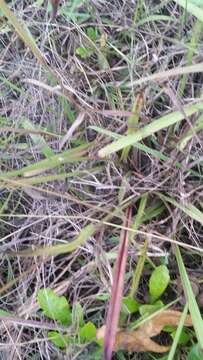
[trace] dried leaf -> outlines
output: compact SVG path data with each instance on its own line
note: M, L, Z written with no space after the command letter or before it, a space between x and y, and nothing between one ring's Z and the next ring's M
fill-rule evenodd
M145 334L141 331L119 331L116 337L116 341L114 349L115 351L122 350L126 350L130 352L145 352L149 351L159 353L163 353L168 351L170 347L160 345L155 342L148 337L145 337Z
M170 346L163 346L158 344L150 338L159 334L166 325L177 326L180 320L182 313L178 311L172 310L166 310L168 311L163 311L144 323L139 329L134 331L128 330L120 330L119 328L116 334L116 339L114 345L114 351L122 350L126 350L130 352L144 352L149 351L157 353L163 353L169 350ZM104 335L106 331L106 326L104 326L97 331L97 338L100 339L104 338ZM184 326L192 326L192 321L191 316L187 316L185 322Z
M152 337L158 335L166 325L174 326L178 326L182 313L178 311L172 310L166 310L168 311L163 311L145 323L140 327L138 331L144 331L147 336ZM187 316L185 323L185 326L190 326L192 325L192 321L190 316Z

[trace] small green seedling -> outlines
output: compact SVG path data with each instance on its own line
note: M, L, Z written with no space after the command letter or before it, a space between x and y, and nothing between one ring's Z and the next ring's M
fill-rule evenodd
M149 282L149 291L151 299L151 303L154 303L165 291L169 283L170 279L168 268L164 265L159 265L161 266L156 267L154 271L152 273Z
M85 326L84 325L84 314L83 309L79 302L77 302L73 305L72 310L72 322L76 328L81 327Z
M81 46L77 48L76 47L75 53L83 59L86 59L90 57L95 53L95 49L90 46ZM95 43L97 39L97 29L92 27L88 27L86 31L86 34L87 36L91 41Z
M86 31L88 37L94 42L97 40L97 35L98 37L97 30L97 29L92 27L88 27Z
M96 334L97 330L95 326L92 322L89 322L84 325L84 326L80 328L79 335L81 343L91 342L91 341L96 339Z
M154 304L145 304L140 306L139 308L139 312L141 316L146 317L150 316L152 314L157 311L162 309L165 305L164 304L161 300L156 301Z
M70 337L67 335L63 335L61 334L57 331L49 331L48 333L48 337L51 342L57 347L63 349L65 348L70 341Z
M140 305L138 301L134 299L133 299L130 297L123 297L122 302L122 306L123 304L122 308L123 312L126 312L128 314L134 314L134 313L138 312Z
M37 296L37 301L41 310L43 311L44 315L51 319L56 321L63 325L68 326L72 325L75 329L78 335L77 337L72 335L62 334L57 331L49 331L48 336L49 340L56 346L62 349L66 348L67 344L82 343L88 343L92 341L96 340L96 332L97 330L95 326L92 322L84 323L84 314L81 305L77 302L74 304L72 310L67 300L64 296L60 296L56 295L52 289L40 289Z
M72 0L74 1L64 3L59 10L60 14L69 20L74 22L78 24L80 24L85 21L91 16L89 15L91 14L80 11L81 3L82 5L81 0Z
M52 289L40 289L38 293L37 300L40 307L48 318L58 321L63 325L69 326L71 323L71 312L70 307L66 298L63 296L60 297L56 295Z
M94 50L88 47L81 46L77 48L75 52L76 54L77 55L81 57L82 59L86 59L90 57L94 52Z

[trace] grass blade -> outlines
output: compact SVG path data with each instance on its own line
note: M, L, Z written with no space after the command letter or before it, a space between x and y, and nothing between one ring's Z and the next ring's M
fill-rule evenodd
M175 247L176 251L176 259L178 264L180 275L182 282L184 290L185 295L187 299L190 313L192 318L193 324L195 331L201 350L203 351L203 322L200 311L195 298L190 281L188 277L182 257L178 246Z
M203 63L198 63L200 64L191 65L183 67L177 67L172 69L157 73L152 74L145 77L142 77L132 82L126 83L125 84L119 83L115 84L118 86L122 86L123 89L130 88L132 88L132 86L137 86L145 84L149 82L165 80L169 78L181 75L195 73L203 72Z
M132 109L133 115L128 118L128 124L127 135L134 134L138 129L138 124L142 107L143 103L143 92L140 92L136 97ZM127 161L128 156L131 146L124 148L121 155L121 160L125 161L123 162Z
M10 9L4 0L0 0L0 8L3 13L12 25L20 37L25 43L33 53L38 60L42 64L48 69L47 61L45 57L40 50L36 44L34 39L29 31L26 27L24 22L19 21L18 19Z
M183 151L187 144L192 138L194 136L201 130L202 130L203 126L203 116L200 116L195 123L192 128L189 129L183 136L179 141L177 147L181 150L179 151Z
M79 176L82 178L84 176L88 174L86 173L95 173L100 171L103 167L101 166L99 167L95 167L90 169L82 170L78 170L69 172L65 172L57 174L53 174L41 176L35 176L27 178L24 178L23 181L18 183L19 187L23 186L21 187L32 185L44 184L48 182L58 181L60 180L64 180L68 178L71 178ZM1 177L0 175L0 180L2 180ZM9 185L7 181L7 186Z
M159 193L159 197L164 201L164 200L172 204L177 207L181 210L187 215L189 216L196 221L197 221L203 225L203 214L198 208L193 205L189 203L190 204L184 205L179 203L175 200L167 196L165 196Z
M20 169L10 171L1 175L1 179L5 179L7 178L25 175L28 176L34 175L47 170L52 169L58 166L60 166L66 163L72 163L83 160L85 159L84 155L86 154L87 150L90 146L90 144L85 144L73 149L68 150L56 155L52 156L51 158L42 160L38 162L24 167Z
M35 145L40 146L41 150L41 151L46 158L50 158L55 155L54 154L53 150L49 147L44 138L39 134L34 134L30 133L30 136L32 140ZM25 130L28 129L35 130L34 126L33 125L29 119L23 119L22 122L22 126Z
M187 65L192 65L193 58L198 48L199 39L200 39L203 27L203 23L201 21L197 20L196 21L193 27L192 32L189 49L188 49L186 57ZM184 74L180 80L179 86L178 89L178 93L181 95L179 96L183 96L186 86L188 79L188 74Z
M71 242L67 244L51 246L48 246L43 248L39 248L33 251L32 250L28 250L11 253L8 252L8 255L15 256L21 256L25 257L36 256L56 256L60 254L63 254L72 252L82 245L86 242L88 238L92 236L96 230L97 225L92 224L88 224L85 228L81 230L79 235L76 238L76 239Z
M179 112L174 112L164 116L158 119L147 125L143 128L137 131L136 133L121 137L120 139L113 143L106 146L99 151L98 155L102 158L125 148L131 146L145 138L161 130L179 122L185 118L181 111L177 111ZM195 113L199 110L203 110L203 104L190 105L184 108L186 115L189 116Z
M180 319L180 321L176 331L175 337L172 344L167 360L173 360L175 355L176 349L178 345L179 339L187 316L188 310L188 303L185 304L184 310Z
M203 9L196 5L192 2L188 0L189 1L183 0L175 0L176 3L181 6L188 12L192 15L196 17L199 20L203 22Z
M146 153L149 154L153 155L153 156L158 158L161 160L165 161L169 160L169 157L168 157L162 153L143 144L139 143L137 143L133 144L133 146ZM116 133L106 129L101 128L97 126L90 126L89 128L99 133L112 138L116 140L122 138L122 135Z
M145 240L144 244L141 250L141 254L138 260L137 265L135 269L135 271L133 275L133 278L130 291L129 293L129 297L133 298L133 300L135 296L139 285L140 280L144 266L147 255L147 252L148 242L149 241Z

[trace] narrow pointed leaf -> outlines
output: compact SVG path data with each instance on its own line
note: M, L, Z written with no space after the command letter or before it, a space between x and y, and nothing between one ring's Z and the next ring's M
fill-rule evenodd
M179 122L185 118L184 113L180 112L175 112L165 115L158 119L153 121L149 124L142 128L137 131L136 133L121 137L121 138L114 142L106 146L99 151L98 155L102 158L129 146L131 146L145 138L161 130ZM184 110L187 116L189 116L195 113L199 110L203 109L203 104L198 104L185 107Z

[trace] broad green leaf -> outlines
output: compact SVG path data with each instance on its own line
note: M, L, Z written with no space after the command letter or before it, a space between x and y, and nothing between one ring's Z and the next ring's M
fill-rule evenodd
M122 304L124 305L123 308L126 308L128 315L129 313L131 314L135 313L139 310L140 304L134 299L130 297L124 297L122 300Z
M79 302L75 302L77 303L73 304L72 311L72 324L77 327L77 326L82 327L84 324L84 314L83 309Z
M149 282L149 292L152 299L152 301L154 301L162 295L167 287L169 283L170 279L168 268L164 265L161 265L157 267L156 268L152 273Z
M48 333L48 337L51 342L56 346L60 348L65 348L69 342L70 339L68 335L63 335L56 331L49 331Z
M81 328L80 329L79 333L80 339L82 343L89 342L90 342L96 339L96 329L95 325L91 322L89 322L86 324Z
M170 158L160 152L140 143L135 143L133 146L148 154L150 154L159 159L165 161L169 160ZM122 137L122 135L116 133L106 129L101 128L97 126L92 126L89 126L89 128L95 131L108 137L110 137L114 139L115 140L121 139Z
M106 146L99 151L98 155L102 158L118 151L126 147L131 146L145 138L161 130L179 122L185 118L184 113L180 112L175 112L165 115L158 119L153 121L149 124L142 128L137 131L136 133L121 137L121 138L114 142ZM189 116L195 113L199 110L203 109L203 104L197 104L189 106L183 108L187 116Z
M146 304L139 307L139 311L141 316L149 316L155 312L163 308L164 308L164 306L163 302L159 300L155 304L151 305Z
M66 325L70 325L71 323L71 313L69 305L67 299L63 296L57 296L54 292L53 290L48 288L49 289L43 289L39 290L37 297L37 300L40 307L43 311L46 316L54 320L58 320L61 324Z
M202 360L203 358L203 354L201 352L200 348L198 344L194 345L187 356L186 360Z

